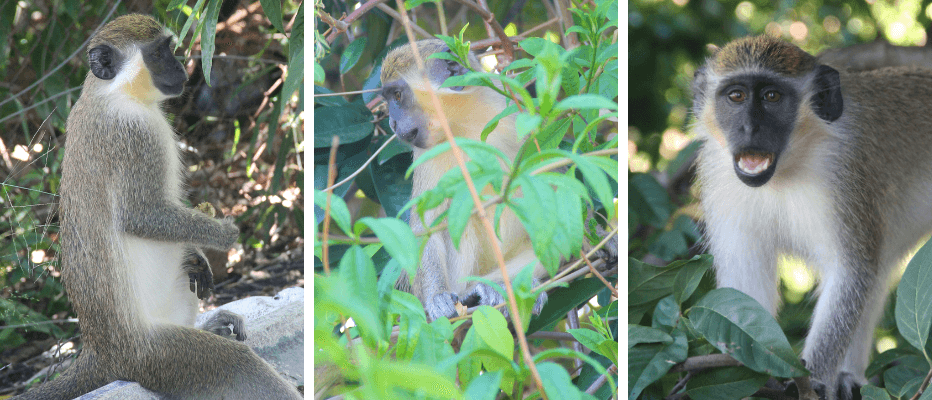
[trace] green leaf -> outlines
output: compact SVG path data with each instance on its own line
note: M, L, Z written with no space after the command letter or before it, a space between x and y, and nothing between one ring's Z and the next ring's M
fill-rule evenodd
M635 400L647 386L663 377L673 365L686 359L688 346L686 333L676 329L673 333L674 342L666 345L648 344L637 345L628 350L628 370L629 400Z
M885 387L888 392L895 397L900 398L914 394L919 389L926 372L902 365L898 365L886 370L883 376Z
M655 328L648 327L632 324L628 324L628 347L629 351L635 345L643 343L658 343L667 344L672 342L673 340L672 336L663 330Z
M438 373L433 367L416 364L381 362L376 371L376 381L388 387L405 389L411 391L438 398L445 398L462 399L464 398L453 380Z
M285 32L284 28L281 4L280 0L260 0L260 3L266 15L272 24L278 31L283 33ZM299 9L297 18L302 18L302 10ZM302 7L303 9L303 2Z
M364 36L360 36L346 47L340 58L340 70L341 74L345 74L354 67L361 57L367 43L367 38Z
M330 210L332 218L343 232L352 237L353 235L351 228L351 218L350 213L345 203L341 197L337 196L331 196L331 206ZM322 209L326 209L327 193L319 190L314 189L314 204ZM324 222L322 220L318 222Z
M578 400L582 398L581 393L572 383L571 378L564 367L551 362L544 362L536 365L542 381L544 391L550 399Z
M629 197L629 203L634 209L639 220L656 228L664 228L673 208L666 190L660 185L654 177L648 174L637 173L630 176L628 189Z
M583 94L571 96L559 102L554 108L558 111L563 111L569 109L599 109L618 110L618 104L602 96L593 94Z
M712 369L702 373L689 380L686 387L686 392L691 399L696 400L741 399L751 395L761 388L770 379L768 375L759 373L743 367L728 367Z
M708 342L726 354L731 356L753 370L784 378L808 375L808 371L802 365L793 351L779 325L765 309L748 295L732 288L721 288L710 292L688 311L689 318L697 332L706 338Z
M650 303L672 294L676 276L682 268L703 262L699 255L689 260L683 260L674 262L665 267L659 267L644 263L636 259L629 257L628 268L628 292L629 305L636 305Z
M897 289L895 312L897 327L905 339L914 347L924 352L929 338L930 327L932 327L932 297L929 292L929 288L932 288L932 241L927 241L909 262ZM926 358L930 360L930 354L925 354Z
M866 384L860 388L860 393L862 397L862 400L890 400L891 398L889 394L887 394L886 390L869 384ZM920 400L928 400L926 399L920 398Z
M384 218L376 219L369 217L365 217L356 222L355 229L360 229L363 225L368 227L373 231L383 244L384 247L393 258L396 259L403 269L408 272L409 276L415 276L417 268L417 262L419 258L419 249L418 242L410 228L407 224L402 221L395 218Z
M489 306L480 306L473 314L473 326L478 338L484 342L486 348L493 350L500 355L506 358L511 358L514 351L514 339L507 327L507 322L501 312Z
M605 287L603 283L597 278L583 278L570 283L568 287L562 288L558 288L550 292L547 303L539 316L531 321L527 333L529 334L538 331L559 320L566 318L567 312L571 309L585 303Z
M655 307L652 317L652 327L660 329L666 329L667 331L671 331L675 328L676 324L680 317L680 308L674 299L673 295L665 297L659 301Z
M499 388L503 375L503 371L496 371L492 372L487 372L473 379L469 385L465 393L465 398L471 400L494 400L499 392Z
M674 294L677 303L682 304L688 299L697 288L703 277L712 265L712 255L700 255L698 262L689 265L678 272L674 281Z
M297 12L289 39L289 54L288 73L286 78L282 85L281 97L286 102L304 81L304 43L303 39L304 31L303 2ZM281 11L279 4L278 15L280 25L281 23ZM265 0L272 3L278 4L277 0ZM279 25L278 29L283 29Z
M516 118L515 125L519 139L522 139L537 129L543 120L542 116L523 113L519 113Z
M595 331L588 329L569 329L567 332L571 334L578 341L586 347L593 351L606 357L613 361L613 363L617 363L618 343L601 335Z
M220 0L210 0L203 20L198 23L203 26L201 37L202 69L205 83L211 87L210 80L212 65L212 60L215 50L216 27L218 20L220 8Z
M343 107L320 107L315 109L314 118L314 148L329 148L332 143L332 136L339 136L341 145L358 142L371 136L375 128L371 121L372 113L357 107L347 106Z

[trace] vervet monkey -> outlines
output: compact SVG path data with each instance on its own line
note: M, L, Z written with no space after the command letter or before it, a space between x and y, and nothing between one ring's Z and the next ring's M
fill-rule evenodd
M424 304L430 321L443 316L452 317L457 315L454 305L460 300L467 305L498 305L506 300L487 284L465 281L466 276L480 276L500 284L502 278L489 241L477 215L469 219L457 251L447 230L436 232L428 238L414 282L413 292ZM415 159L434 146L446 141L441 122L418 70L411 44L391 50L382 62L381 80L383 85L382 96L387 101L390 125L396 135L413 146L413 155ZM442 59L427 59L429 55L450 50L442 40L429 39L416 42L417 50L425 65L425 73L443 108L453 136L480 140L480 135L487 123L506 108L506 98L490 88L476 86L441 88L441 84L449 77L467 73L467 68L453 61ZM515 214L506 208L498 222L499 243L511 278L530 263L537 260L527 233ZM414 168L412 198L436 187L441 177L451 169L458 168L452 152L446 152ZM496 128L488 136L486 142L500 150L513 161L521 146L514 126L515 115L500 120ZM410 225L417 232L429 226L449 205L448 200L443 206L426 211L422 222L416 211L410 212ZM535 286L548 273L538 261L533 272ZM544 291L538 297L532 311L538 315L547 299ZM480 62L471 52L467 58L473 69L481 70ZM403 274L397 286L408 291L408 277ZM607 255L617 257L616 244L609 244Z
M693 130L704 142L698 158L697 173L708 248L714 256L719 287L733 287L749 295L776 316L780 301L776 259L781 252L796 255L821 272L821 291L802 356L815 379L824 384L824 397L848 399L866 382L864 374L870 353L873 331L883 309L890 272L932 227L932 143L932 101L932 70L913 67L886 68L864 72L840 71L823 64L797 47L776 38L763 36L738 39L714 53L696 73L693 84L695 124Z
M189 285L189 273L201 272L202 266L182 267L183 258L199 246L228 250L238 238L238 229L230 219L218 220L182 205L182 164L174 132L159 107L162 100L181 95L187 76L181 63L173 57L173 35L148 15L126 15L107 24L89 40L88 53L90 68L81 95L69 114L61 187L61 259L63 283L79 320L84 347L74 364L56 379L22 395L20 399L71 399L115 380L137 381L144 387L175 399L301 399L300 393L246 345L193 327L199 300ZM199 286L208 284L209 277L195 277Z

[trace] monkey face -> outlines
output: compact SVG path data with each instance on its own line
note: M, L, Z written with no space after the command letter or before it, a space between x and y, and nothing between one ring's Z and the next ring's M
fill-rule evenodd
M716 118L727 139L734 158L734 169L739 179L748 186L757 187L767 183L775 171L780 154L784 149L794 128L799 100L797 92L790 83L764 76L749 74L734 76L724 81L716 91Z
M173 39L167 35L143 47L142 50L143 59L151 74L153 83L158 90L167 96L176 96L182 93L184 84L187 79L187 76L183 66L174 56L172 50Z
M414 93L404 80L399 80L383 86L382 95L388 105L390 127L401 140L419 148L428 148L430 134L427 116L420 107L414 97Z
M813 95L807 96L802 95L806 89L806 77L788 77L766 72L753 72L732 74L721 79L714 93L714 114L717 124L723 133L733 157L734 170L738 178L746 185L756 187L766 184L774 175L781 155L795 131L802 107L810 107L815 115L828 123L840 117L843 109L838 72L828 66L818 66L813 80ZM705 76L697 76L696 82L706 83Z

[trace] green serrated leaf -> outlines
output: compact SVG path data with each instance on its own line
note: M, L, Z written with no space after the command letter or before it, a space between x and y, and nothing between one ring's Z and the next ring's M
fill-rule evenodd
M414 276L416 272L417 268L418 253L419 249L418 242L410 228L407 224L400 220L393 218L383 218L377 219L369 217L365 217L356 222L356 227L357 231L362 225L368 226L373 231L383 244L386 250L401 266L410 276Z

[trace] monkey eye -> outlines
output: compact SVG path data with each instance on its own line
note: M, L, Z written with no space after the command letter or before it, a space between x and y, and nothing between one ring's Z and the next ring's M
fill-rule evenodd
M764 100L768 101L769 102L776 102L780 100L781 96L779 92L771 90L764 93Z
M738 102L739 103L745 101L746 97L746 95L743 91L739 90L734 90L728 93L728 95L729 99L734 102Z
M395 101L396 101L400 102L402 97L401 92L399 91L395 91L394 94Z

